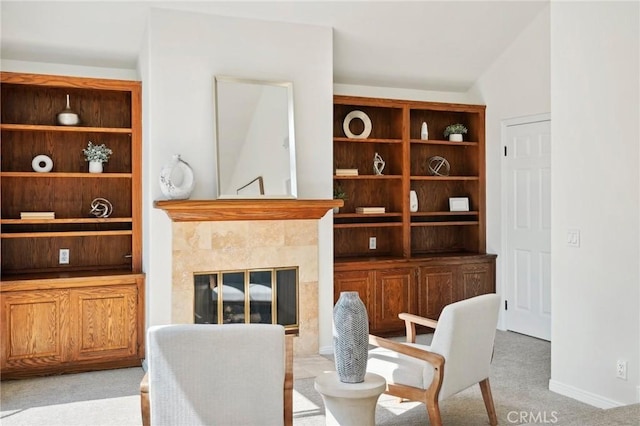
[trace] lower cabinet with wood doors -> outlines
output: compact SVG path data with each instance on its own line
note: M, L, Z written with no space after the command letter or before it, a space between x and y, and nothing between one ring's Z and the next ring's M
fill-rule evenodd
M7 379L109 368L139 366L144 356L144 302L143 298L144 274L124 274L87 277L33 279L26 281L3 281L0 296L2 312L0 321L1 341L0 366L2 380Z
M487 254L432 257L425 259L398 260L386 262L344 262L335 264L334 279L334 302L338 301L341 291L357 291L368 311L370 334L397 335L405 332L404 322L397 317L399 313L406 312L437 320L445 305L482 294L495 293L495 255Z

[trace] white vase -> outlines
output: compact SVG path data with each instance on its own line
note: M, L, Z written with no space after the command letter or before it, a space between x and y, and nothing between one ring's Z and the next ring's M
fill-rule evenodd
M362 383L365 377L368 358L368 317L365 305L359 297L358 292L341 292L333 311L333 340L335 365L340 381L346 383Z
M193 171L189 165L180 158L180 155L174 155L171 161L162 168L160 175L160 187L161 191L167 198L177 200L188 199L194 189L195 183Z
M90 161L89 164L89 173L102 173L103 171L103 166L102 162L98 161Z
M463 141L463 135L461 134L450 134L449 137L449 141L452 141L459 142Z
M421 128L421 139L424 140L428 140L428 127L426 122L423 122Z
M410 193L410 212L417 212L418 210L418 202L417 193L413 190L411 190Z

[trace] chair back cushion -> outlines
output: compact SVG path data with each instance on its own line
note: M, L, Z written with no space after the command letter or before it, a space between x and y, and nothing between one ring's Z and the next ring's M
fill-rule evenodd
M285 335L283 326L267 324L230 324L220 325L198 324L178 324L149 327L147 335L149 391L151 425L282 425L284 421Z
M439 396L441 400L489 377L500 303L500 297L495 294L485 294L461 301L445 306L438 320L437 326L431 344L431 351L442 355L445 359L443 384Z

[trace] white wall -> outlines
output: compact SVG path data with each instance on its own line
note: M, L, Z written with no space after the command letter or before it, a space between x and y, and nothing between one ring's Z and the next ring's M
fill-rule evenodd
M505 297L504 271L502 235L502 178L501 173L502 151L501 133L503 120L524 116L550 112L550 10L547 6L522 32L481 77L469 92L482 103L486 105L486 162L487 184L486 196L487 208L487 252L498 254L496 269L496 289L498 294ZM501 310L499 327L505 329L504 311Z
M10 60L2 59L0 66L1 71L28 73L71 76L83 77L134 80L138 80L138 76L136 71L132 69L110 68L84 66L63 64L25 61Z
M293 82L298 182L298 197L310 199L332 198L332 53L332 29L327 27L272 22L154 9L151 14L139 66L146 94L143 106L146 133L144 155L146 188L143 201L145 213L144 233L148 315L146 326L169 323L171 318L171 222L163 211L153 208L153 201L163 198L157 182L161 168L176 152L193 167L196 183L191 199L213 199L216 194L213 93L213 75L220 75ZM320 347L331 347L331 315L333 303L333 271L332 218L329 214L320 221L319 259L320 313Z
M563 394L603 408L640 401L640 272L638 266L640 258L640 178L639 174L640 156L639 144L640 136L640 3L634 2L551 2L552 203L552 332L550 389ZM581 230L580 248L567 248L565 237L569 228ZM617 359L628 361L628 377L627 381L615 378Z
M465 92L457 92L435 91L397 88L356 85L338 84L334 84L334 95L373 97L381 98L406 100L441 102L460 103L480 103L480 100L474 94Z

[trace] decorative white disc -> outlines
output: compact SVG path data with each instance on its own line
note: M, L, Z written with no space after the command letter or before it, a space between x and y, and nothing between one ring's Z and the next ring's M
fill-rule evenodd
M35 172L45 173L51 171L53 167L53 162L51 158L46 155L38 155L33 158L32 163L32 167Z
M348 138L357 139L364 139L368 138L371 132L372 128L372 124L370 119L367 114L362 111L358 110L354 110L349 113L345 118L343 124L343 129L345 134ZM364 129L361 133L356 135L350 131L350 125L351 121L356 118L359 119L364 123Z

